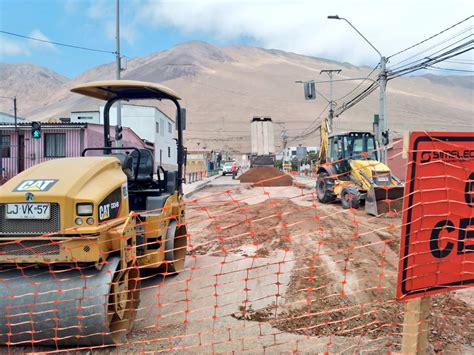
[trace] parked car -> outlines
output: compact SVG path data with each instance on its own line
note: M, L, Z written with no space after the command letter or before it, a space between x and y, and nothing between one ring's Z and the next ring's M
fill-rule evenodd
M239 170L239 164L233 161L227 161L229 162L225 162L222 167L222 175L224 176L228 174L231 175L232 173L232 165L235 164L237 165L237 170Z

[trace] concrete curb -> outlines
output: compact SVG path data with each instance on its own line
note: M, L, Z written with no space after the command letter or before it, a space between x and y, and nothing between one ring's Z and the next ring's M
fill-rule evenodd
M211 177L206 180L202 181L202 183L198 184L194 187L193 187L191 191L189 191L186 193L184 195L185 198L188 198L193 194L203 189L208 185L214 180L220 176L221 175L217 174Z

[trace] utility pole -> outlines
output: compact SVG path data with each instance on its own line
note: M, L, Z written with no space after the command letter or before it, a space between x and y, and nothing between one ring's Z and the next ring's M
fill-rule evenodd
M14 118L14 126L15 132L17 139L17 154L16 152L17 158L17 175L20 171L20 155L19 136L18 132L17 111L17 101L16 96L12 97L0 96L0 98L7 99L9 99L13 101ZM2 133L0 130L0 179L3 175L3 140Z
M121 79L121 67L120 44L120 0L116 0L116 79L119 80ZM119 127L120 131L122 126L121 111L121 101L119 100L116 107L117 111L117 118L116 127ZM116 147L122 147L122 140L120 136L119 138L116 129L116 138L115 143ZM120 134L121 136L121 131Z
M288 138L288 135L286 129L283 129L281 132L281 137L283 145L283 162L286 162L287 160L287 152L286 150L289 136Z
M383 163L387 164L388 158L387 150L387 146L389 143L389 134L387 122L386 117L386 94L387 76L386 69L387 57L381 56L380 62L379 87L379 133L377 139L379 144L381 159Z
M18 175L20 172L20 146L19 131L17 115L17 100L16 95L14 98L13 96L14 114L14 119L15 133L17 141L16 157L17 173Z
M328 16L328 19L341 20L345 21L348 24L375 50L380 57L380 70L378 78L379 90L379 129L376 133L376 138L380 152L380 159L383 163L387 164L387 146L389 143L389 134L387 122L386 109L386 86L387 82L386 65L388 61L370 41L348 20L337 15Z
M280 136L282 140L282 147L283 162L285 162L287 158L286 151L288 140L289 137L286 129L285 122L278 122L276 121L273 123L282 127L281 129Z
M333 100L333 73L339 74L342 70L338 69L333 69L331 70L322 70L321 69L320 74L325 73L327 73L330 79L330 85L329 104L330 104L329 115L328 119L329 123L329 132L327 133L331 133L333 130L333 124L334 106L335 102Z

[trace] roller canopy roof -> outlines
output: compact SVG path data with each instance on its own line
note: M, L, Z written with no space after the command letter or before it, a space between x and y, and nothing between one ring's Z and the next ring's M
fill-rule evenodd
M108 81L99 81L91 82L75 86L70 91L87 96L107 101L115 98L132 99L171 99L180 100L181 98L172 90L164 86L154 83L141 81L125 80L112 80Z

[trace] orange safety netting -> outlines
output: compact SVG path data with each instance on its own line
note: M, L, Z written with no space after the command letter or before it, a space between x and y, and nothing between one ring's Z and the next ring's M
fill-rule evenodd
M401 352L405 304L395 299L402 225L401 211L386 211L377 216L368 215L363 209L343 209L339 201L324 205L317 200L314 178L296 177L297 186L265 186L232 182L231 177L216 179L206 188L195 193L186 200L187 249L184 270L177 275L166 268L144 270L132 265L127 292L131 294L125 312L136 309L132 332L121 335L115 349L110 346L105 324L89 324L88 319L101 319L105 323L110 322L110 286L120 295L125 292L116 281L113 270L125 271L111 255L102 267L108 270L101 279L93 279L97 273L95 265L75 262L37 266L17 263L14 255L54 255L63 242L50 235L45 243L39 244L32 239L6 242L0 245L0 256L9 255L10 264L0 270L0 323L1 353L39 352L50 353L93 349L94 353L189 352L216 353L247 352L269 353L292 352L321 352L328 353L351 352ZM473 352L474 339L473 296L469 289L432 296L428 335L430 352ZM91 346L79 341L81 326L87 324L90 331L85 337L96 343ZM12 268L21 272L14 278L6 277ZM448 178L440 169L438 178L445 182ZM472 263L472 256L466 256L465 263ZM119 326L111 332L124 333ZM45 334L49 334L48 345L44 342ZM401 152L390 159L401 158Z

